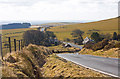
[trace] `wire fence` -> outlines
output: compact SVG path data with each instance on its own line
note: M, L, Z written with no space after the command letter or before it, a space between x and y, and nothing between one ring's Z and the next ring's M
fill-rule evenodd
M4 55L5 56L7 53L11 53L12 51L16 51L14 52L22 50L23 46L24 48L24 43L23 39L19 39L15 38L20 36L18 36L4 37L4 41L2 38L2 34L0 34L0 49L2 60Z

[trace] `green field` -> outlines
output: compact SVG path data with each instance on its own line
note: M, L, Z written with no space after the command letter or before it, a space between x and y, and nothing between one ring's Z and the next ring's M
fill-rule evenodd
M85 32L83 36L84 38L88 36L89 37L92 32L96 31L100 33L106 34L107 33L113 34L113 32L118 32L118 18L113 18L111 19L105 20L93 22L85 23L76 24L68 25L60 26L56 27L52 27L49 29L47 30L54 32L58 39L61 40L65 40L63 39L68 38L72 39L74 37L71 36L71 32L74 30L79 29Z

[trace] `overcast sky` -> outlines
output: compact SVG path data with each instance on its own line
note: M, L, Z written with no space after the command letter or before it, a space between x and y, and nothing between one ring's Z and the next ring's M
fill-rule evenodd
M52 20L71 20L101 20L106 19L113 18L118 16L118 1L120 0L0 0L0 21L13 21L11 20L18 21L35 21Z

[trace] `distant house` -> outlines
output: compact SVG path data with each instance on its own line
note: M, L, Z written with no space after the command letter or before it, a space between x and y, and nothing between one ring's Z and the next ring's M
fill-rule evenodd
M45 31L45 28L41 28L40 31L43 32Z
M38 31L44 32L48 29L45 27L40 27L36 29L40 30Z
M69 44L65 44L65 47L73 47Z
M33 25L29 28L35 28L39 29L43 27L39 25Z
M63 47L72 47L69 43L63 42Z
M87 37L86 37L82 43L85 44L87 44L89 42L95 41Z

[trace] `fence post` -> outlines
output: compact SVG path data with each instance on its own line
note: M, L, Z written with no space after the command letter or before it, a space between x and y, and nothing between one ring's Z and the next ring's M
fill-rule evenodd
M10 37L8 37L9 46L9 50L11 54L11 41Z
M0 34L0 50L2 59L3 61L3 57L2 48L2 34Z
M20 50L20 40L18 40L19 44L19 52Z
M23 47L22 41L21 39L21 51L22 49L22 45Z
M16 52L16 39L14 39L14 49Z

